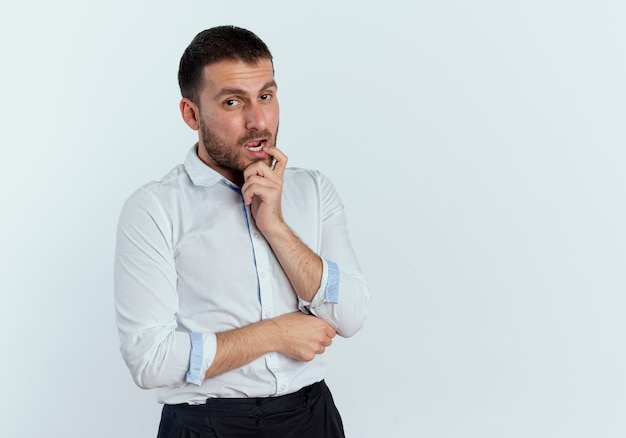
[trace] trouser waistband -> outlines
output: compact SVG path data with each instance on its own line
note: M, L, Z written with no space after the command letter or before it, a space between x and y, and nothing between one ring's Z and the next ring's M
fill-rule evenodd
M201 405L190 405L186 404L172 405L168 405L170 408L190 414L198 415L249 416L261 417L281 412L286 412L301 407L307 406L310 399L316 399L321 394L328 390L324 380L305 387L294 393L281 396L271 397L249 398L213 398L207 399L206 403Z

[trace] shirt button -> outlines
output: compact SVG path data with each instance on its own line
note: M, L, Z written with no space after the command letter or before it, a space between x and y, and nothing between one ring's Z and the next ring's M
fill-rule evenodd
M267 311L269 312L265 312L265 316L266 318L270 318L271 316L271 312Z
M260 238L260 234L257 232L255 232L254 235L255 238L258 239Z
M280 390L283 391L285 390L286 386L285 385L281 385Z
M261 278L265 278L265 272L261 272L260 275Z

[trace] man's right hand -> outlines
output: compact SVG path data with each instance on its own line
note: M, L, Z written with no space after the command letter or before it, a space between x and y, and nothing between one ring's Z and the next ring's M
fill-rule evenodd
M297 312L289 313L270 320L274 323L277 336L277 351L293 359L301 361L310 361L318 354L324 353L325 349L332 344L332 340L336 334L336 330L324 320L311 315L307 315L299 311Z

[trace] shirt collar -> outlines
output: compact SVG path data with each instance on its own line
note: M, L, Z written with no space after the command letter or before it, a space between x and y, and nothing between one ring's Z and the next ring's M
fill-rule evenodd
M187 173L194 184L195 185L206 186L210 186L224 180L226 183L226 179L219 173L205 164L205 163L201 161L197 154L198 143L196 143L189 151L184 163L184 167Z

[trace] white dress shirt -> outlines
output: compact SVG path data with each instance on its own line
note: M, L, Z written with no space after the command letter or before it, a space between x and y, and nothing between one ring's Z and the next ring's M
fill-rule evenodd
M189 152L184 164L176 167L159 181L147 184L131 195L122 210L118 226L115 260L115 305L122 355L136 383L143 388L157 388L158 402L172 404L181 403L200 404L213 397L265 397L292 393L325 377L324 355L318 355L310 362L297 361L278 353L269 353L242 367L208 379L203 376L212 363L216 349L216 334L298 310L312 313L333 325L340 336L349 337L361 328L365 319L370 292L349 241L343 205L331 183L319 172L293 168L286 168L283 180L282 209L284 220L298 237L323 260L323 273L319 289L311 303L299 299L266 240L258 229L238 187L204 164L197 156L195 145Z

